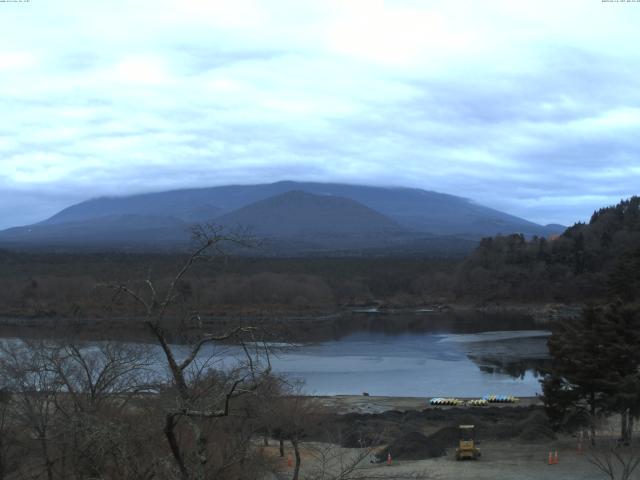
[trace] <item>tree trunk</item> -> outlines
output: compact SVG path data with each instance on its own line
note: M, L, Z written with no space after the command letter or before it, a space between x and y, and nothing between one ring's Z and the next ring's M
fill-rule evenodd
M170 446L174 458L179 468L183 480L189 480L189 474L186 468L178 442L174 432L175 424L175 417L169 413L166 417L165 422L164 432Z
M295 459L295 465L292 480L298 480L301 462L300 451L299 453L298 443L297 439L294 438L290 440L292 444L294 449Z
M184 375L178 364L162 329L151 321L146 321L147 324L158 340L164 353L174 381L183 400L188 398L188 389Z
M280 457L284 457L284 442L282 438L280 438L279 441L279 451Z
M623 445L627 446L629 445L628 430L628 422L629 414L626 408L620 415L620 421L621 427L620 436L620 440Z
M268 447L269 445L269 433L265 428L263 435L263 442L265 447Z
M4 471L5 473L5 461L3 455L4 446L3 442L2 433L4 432L0 432L0 480L4 480L5 476Z
M591 392L590 395L590 402L589 400L590 406L590 442L592 446L595 446L595 431L596 411L595 392Z
M198 468L195 477L198 480L205 480L206 472L207 458L207 439L205 435L203 435L202 430L199 425L195 421L191 421L192 427L194 431L196 443L196 451L198 459Z
M44 458L47 476L47 480L53 480L54 476L53 475L53 462L50 460L49 455L47 441L43 434L40 439L42 452Z

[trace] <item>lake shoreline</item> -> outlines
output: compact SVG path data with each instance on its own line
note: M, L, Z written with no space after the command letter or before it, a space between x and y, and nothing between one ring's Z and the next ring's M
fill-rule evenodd
M427 409L439 410L456 409L467 409L471 412L480 412L486 407L458 406L433 406L429 404L430 397L381 396L349 395L313 395L309 397L317 401L321 405L338 414L348 414L352 413L367 414L378 414L391 411L407 412L412 411L421 411ZM524 396L519 398L516 403L491 403L490 407L508 408L542 406L542 400L540 396ZM481 397L457 397L465 401L480 398Z
M227 310L216 313L202 313L203 319L207 321L219 320L224 321L244 322L257 319L264 320L268 319L290 321L316 321L331 320L349 314L364 314L379 315L419 313L425 314L460 313L485 313L529 315L537 319L550 321L563 318L572 318L580 314L585 305L581 303L568 304L542 302L544 303L484 303L480 304L466 303L444 303L404 306L373 305L347 306L339 309L325 310L276 310L267 309L250 313L241 311L231 312ZM95 316L91 318L78 318L78 316L62 315L52 312L41 312L28 314L13 312L0 312L0 326L13 325L33 325L38 322L48 323L53 321L73 325L83 322L88 324L126 321L131 322L140 322L144 318L140 316Z
M202 327L209 333L219 334L240 326L254 326L263 338L273 341L310 343L339 339L363 329L388 333L464 326L469 332L484 319L500 318L500 322L494 322L493 330L530 329L526 324L535 324L536 328L548 329L553 323L580 315L583 305L575 305L539 303L535 304L433 304L420 307L351 307L340 310L317 312L297 312L279 313L266 311L258 315L223 314L219 315L202 315ZM109 316L84 318L49 315L0 315L0 337L52 338L76 338L82 340L112 340L150 342L154 341L142 317ZM162 322L173 342L187 343L198 335L197 325L183 320L169 317Z

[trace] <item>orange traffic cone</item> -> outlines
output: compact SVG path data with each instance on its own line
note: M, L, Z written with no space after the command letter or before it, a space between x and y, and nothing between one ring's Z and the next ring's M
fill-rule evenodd
M559 463L558 452L556 449L555 453L554 464L558 464Z
M392 462L392 458L390 452L388 454L387 461L387 465L391 466Z
M289 457L291 456L287 457L287 465L289 468L293 467L293 463L291 457Z
M548 459L548 465L552 465L554 464L552 452L550 451L549 450Z

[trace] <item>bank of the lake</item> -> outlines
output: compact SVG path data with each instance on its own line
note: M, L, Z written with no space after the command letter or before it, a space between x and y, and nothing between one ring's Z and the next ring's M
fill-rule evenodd
M409 328L434 328L447 329L447 323L455 326L466 325L469 332L473 330L478 318L482 324L487 318L501 318L499 328L513 329L530 328L531 318L537 327L548 328L555 322L578 317L584 308L584 304L515 303L451 304L430 303L418 306L380 304L349 306L336 310L266 310L249 314L238 311L225 311L218 314L201 314L203 325L208 332L222 332L228 329L243 325L257 326L271 337L276 337L292 341L314 341L337 338L362 329L381 329L385 331L403 331ZM60 315L52 312L41 312L34 314L0 313L0 336L54 337L63 338L73 335L84 339L153 340L150 336L143 317L134 315L124 317L107 313L92 317ZM193 325L183 319L168 317L163 321L166 329L178 342L183 333L196 333ZM527 327L523 326L522 319L526 319Z

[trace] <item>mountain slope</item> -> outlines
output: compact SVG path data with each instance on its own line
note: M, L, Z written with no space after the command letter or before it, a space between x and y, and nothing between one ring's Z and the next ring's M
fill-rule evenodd
M63 210L42 223L49 224L92 219L99 216L129 214L171 216L187 222L212 220L223 213L227 213L264 199L294 190L320 195L338 196L356 201L390 218L405 227L422 232L440 235L459 235L474 238L497 234L522 233L526 235L546 235L562 232L563 228L547 228L521 218L480 205L461 197L418 189L377 187L341 184L281 181L276 183L256 185L237 185L163 192L116 198L99 198L80 203Z
M157 216L172 217L183 221L196 222L209 221L224 212L209 201L210 195L204 190L179 190L121 197L103 197L82 202L71 206L61 211L40 223L47 225L83 221L108 216L132 215L145 216Z
M30 226L13 228L0 232L0 246L21 247L103 248L134 249L138 250L183 248L189 244L189 229L193 224L210 222L229 227L250 227L255 236L269 238L269 254L286 255L326 252L380 255L386 252L407 253L462 254L470 251L480 238L498 234L522 233L526 236L546 236L563 231L561 226L542 226L511 215L476 204L464 198L416 189L316 183L277 182L272 184L241 186L227 186L136 195L126 197L93 199L68 207L45 221Z
M353 200L331 196L315 195L299 191L292 191L253 203L217 218L216 223L229 228L241 227L250 229L252 235L266 242L267 247L255 252L284 255L329 251L361 251L365 249L385 248L415 239L416 235L404 229L391 219ZM60 223L42 223L27 227L19 227L0 232L0 242L24 247L45 246L92 249L109 248L143 250L187 247L189 240L189 227L193 224L171 217L126 214L122 215L109 215L83 220Z
M0 232L0 243L12 246L30 247L37 246L68 247L76 248L81 247L94 248L107 247L145 249L164 248L185 243L189 238L189 224L172 217L160 216L124 214L126 215L109 215L72 222L49 224L42 223L24 227L16 227Z
M216 223L228 226L244 226L252 228L256 235L276 237L294 237L312 235L362 235L399 233L403 230L397 223L381 214L357 202L346 198L316 195L301 191L289 191L251 204L217 218Z

